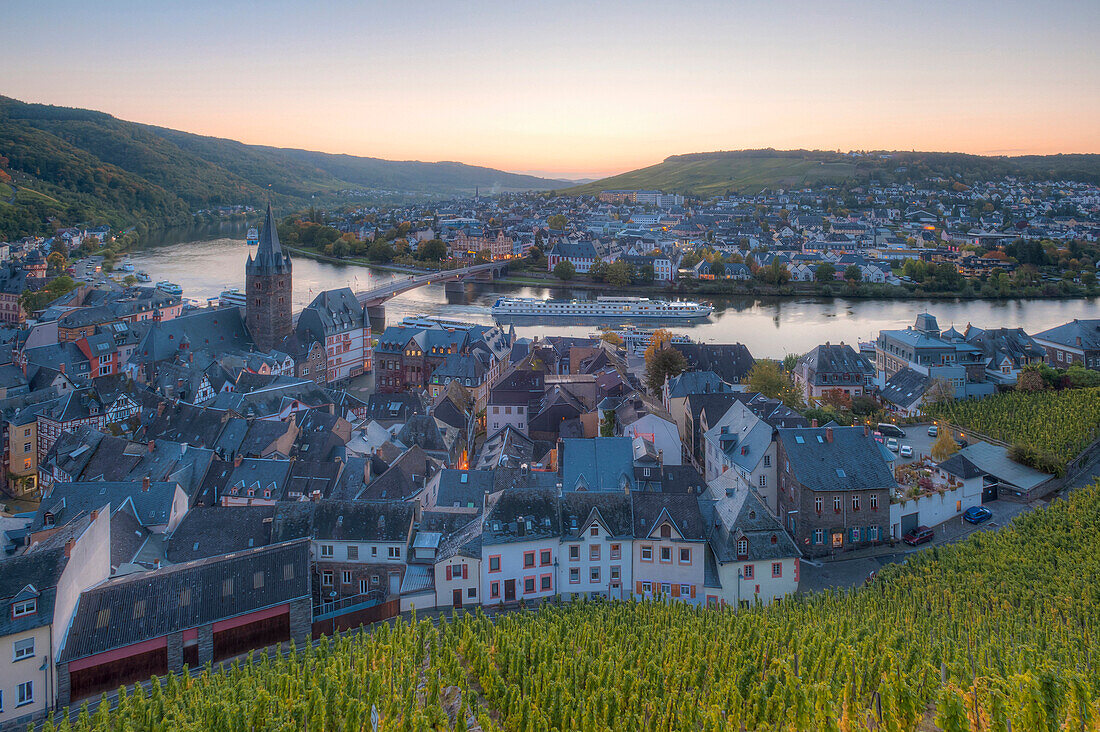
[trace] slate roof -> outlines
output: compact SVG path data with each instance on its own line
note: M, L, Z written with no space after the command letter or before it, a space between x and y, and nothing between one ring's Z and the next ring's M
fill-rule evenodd
M812 385L824 385L860 381L866 376L874 374L874 370L869 362L848 344L826 344L817 346L801 358L796 369L806 368L813 371ZM827 381L824 377L828 374L841 377L839 381L835 378Z
M927 375L919 373L907 367L894 374L885 384L879 395L884 400L905 409L909 409L921 399L932 383L932 379Z
M857 491L893 490L897 484L881 453L879 444L869 435L865 435L862 427L778 429L778 433L794 478L805 488L812 491ZM832 442L828 441L827 431L832 431Z
M649 537L655 526L667 518L671 520L677 531L686 540L702 541L706 539L706 525L700 510L697 496L692 494L643 492L635 491L631 493L633 521L633 536L637 539Z
M66 662L185 630L310 596L310 541L302 540L169 566L150 572L128 575L111 580L81 594L59 661ZM257 587L256 576L263 573L262 586Z
M483 545L493 545L560 537L560 516L556 491L549 489L517 489L502 492L496 495L486 515L483 527Z
M277 227L270 204L267 209L265 219L260 232L255 259L250 252L246 265L246 275L267 276L279 274L290 274L292 269L291 260L288 254L282 249L277 232Z
M104 481L60 483L54 486L48 496L42 500L29 528L33 532L48 527L44 520L45 514L53 514L53 526L61 526L110 502L113 511L132 510L143 526L167 524L171 516L172 503L178 484L174 482L151 482L148 490L143 490L142 480L110 482Z
M561 520L563 539L580 538L591 518L597 520L615 537L631 537L633 524L631 498L625 493L592 493L572 492L563 495L560 500Z
M730 385L725 382L716 374L712 371L687 371L668 379L669 398L683 398L694 393L718 393L730 391Z
M22 554L0 559L0 637L26 631L52 623L57 584L69 560L65 555L65 544L69 539L78 537L91 521L86 515L83 520L60 530ZM36 596L36 613L13 619L11 607L13 601Z
M181 343L187 340L191 349L208 349L220 352L237 350L247 352L252 346L240 308L202 310L168 320L153 323L135 351L133 357L143 363L162 361L174 357L180 350Z
M357 497L378 500L404 500L418 493L437 469L438 463L434 460L418 445L413 445L399 456L384 472L366 486Z
M1100 319L1075 319L1067 323L1035 334L1034 338L1056 343L1066 347L1088 350L1100 350ZM1077 343L1080 337L1080 344Z
M704 512L710 512L710 545L719 563L771 560L802 556L801 552L777 519L769 512L760 498L754 491L738 486L736 476L728 471L712 482L708 490L707 500L701 501ZM747 541L748 554L739 558L737 552L737 542L742 538Z
M322 500L309 502L281 503L277 505L273 521L273 541L284 541L302 536L309 536L316 540L407 543L414 517L414 505L407 502L359 500L352 501L334 500Z
M486 470L475 470L467 471L451 469L442 469L439 474L435 501L435 505L441 510L454 507L468 508L472 507L481 510L485 492L493 493L495 489L493 472Z
M599 437L592 439L571 438L562 440L559 458L561 469L563 491L621 491L634 486L634 458L632 440L627 437Z
M364 328L365 324L365 311L349 287L323 291L300 313L296 328L299 333L307 333L318 342L325 343L326 337Z
M755 362L747 347L741 343L727 344L696 344L671 344L671 347L681 352L693 370L702 371L712 371L727 383L738 383L745 378Z
M436 552L436 561L442 561L455 556L462 556L476 559L480 559L482 542L483 516L479 515L457 530L444 535Z

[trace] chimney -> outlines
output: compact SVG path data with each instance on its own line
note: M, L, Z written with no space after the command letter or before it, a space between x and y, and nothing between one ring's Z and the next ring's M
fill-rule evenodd
M826 438L827 442L832 443L833 441L833 429L830 427L826 429Z
M98 510L93 509L90 513L90 520L93 522L97 519L98 515Z
M150 440L148 444L148 452L152 454L155 450L156 446L155 440Z
M66 372L66 364L63 362L59 364L59 370L61 374L65 374Z
M818 426L818 421L816 418L811 420L811 427L813 428L817 428Z
M242 463L243 458L239 453L234 459L234 466L235 468L239 467Z
M67 558L71 557L71 553L75 542L71 537L66 542L64 548L65 557Z
M147 475L142 478L142 492L148 492L150 488L151 481L149 476Z
M869 425L864 425L864 437L868 437L870 433L870 430Z

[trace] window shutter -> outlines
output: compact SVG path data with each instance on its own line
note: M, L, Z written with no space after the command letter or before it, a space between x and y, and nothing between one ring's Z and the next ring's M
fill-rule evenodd
M680 597L680 584L672 584L672 597Z
M462 567L462 579L468 579L468 576L467 565L463 564Z
M449 582L452 578L452 568L449 564L446 568L446 578Z
M642 586L642 582L637 580L636 585L636 594L641 595L643 594Z
M696 597L696 587L695 585L691 585L690 595L691 599Z

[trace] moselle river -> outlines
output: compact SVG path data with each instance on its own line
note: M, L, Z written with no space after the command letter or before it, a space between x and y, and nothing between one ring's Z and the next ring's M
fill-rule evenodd
M743 342L755 356L774 357L804 352L825 341L853 343L873 339L879 330L911 326L918 312L931 312L944 330L953 325L961 330L968 322L981 327L1023 327L1031 334L1075 318L1100 318L1100 300L1041 299L988 301L823 299L807 298L747 298L708 298L716 308L708 321L662 325L703 342ZM244 267L249 251L238 226L231 226L227 236L181 241L182 236L132 252L130 258L136 269L146 271L154 281L167 280L180 284L186 297L204 301L228 288L244 288ZM428 285L397 297L387 303L387 324L394 324L407 315L427 313L482 323L493 322L489 307L501 295L544 298L595 298L600 292L554 287L531 287L485 284L468 287L465 296L447 295L442 285ZM294 309L305 307L320 291L348 285L357 291L406 276L352 265L339 265L297 256L294 260ZM596 331L596 324L545 320L515 323L519 336L552 335L584 336Z

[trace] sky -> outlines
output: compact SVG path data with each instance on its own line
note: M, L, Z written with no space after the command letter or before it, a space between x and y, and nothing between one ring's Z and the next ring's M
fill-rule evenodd
M0 94L28 101L97 109L125 119L253 143L404 160L454 160L513 171L572 178L595 178L660 162L670 154L751 148L876 149L956 151L983 154L1100 152L1100 3L1095 0L837 1L613 2L493 1L281 2L0 0Z

